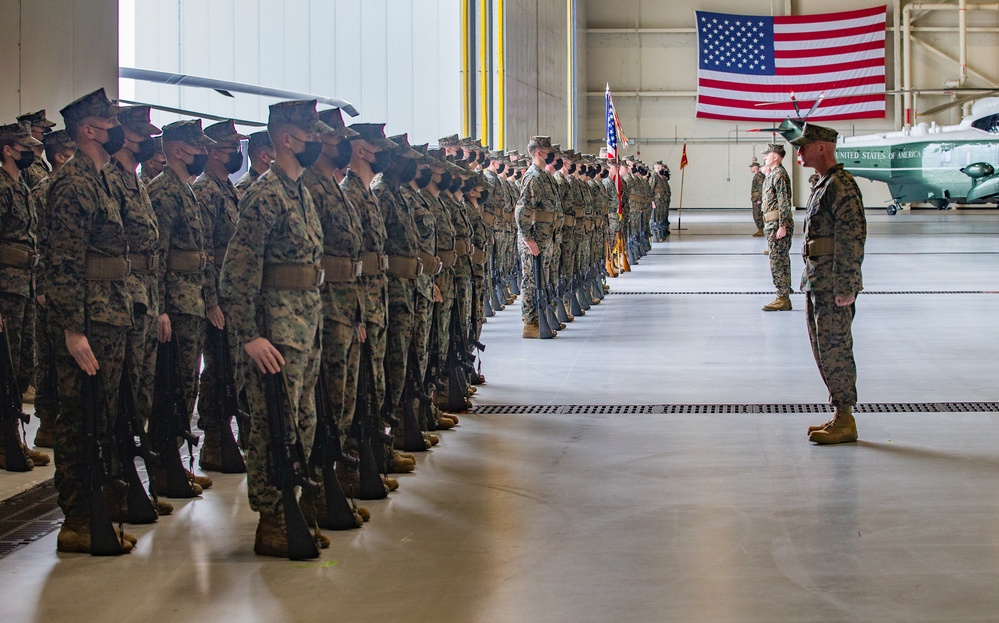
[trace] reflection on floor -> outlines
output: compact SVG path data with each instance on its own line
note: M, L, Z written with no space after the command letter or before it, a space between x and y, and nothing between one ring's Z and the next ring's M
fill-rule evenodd
M361 621L384 620L488 622L557 621L986 621L999 610L999 495L996 491L998 418L995 412L860 414L860 443L818 448L807 443L804 428L825 418L797 413L683 413L556 408L550 412L467 414L418 465L387 501L368 503L374 519L360 531L329 534L333 546L316 562L300 563L258 558L251 551L256 516L248 510L244 478L221 475L201 499L175 502L178 512L153 526L131 528L140 539L136 552L119 560L56 554L54 533L0 560L0 621ZM802 295L792 295L793 312L762 313L770 288L767 260L745 212L683 212L684 227L622 277L610 281L614 293L550 342L520 340L519 303L490 319L485 331L484 384L475 401L488 405L814 404L825 398L805 337ZM994 321L999 282L999 213L904 213L892 219L873 213L855 332L862 403L997 402L999 327ZM4 497L24 487L10 484L30 476L0 473ZM792 258L795 279L801 270L800 258Z

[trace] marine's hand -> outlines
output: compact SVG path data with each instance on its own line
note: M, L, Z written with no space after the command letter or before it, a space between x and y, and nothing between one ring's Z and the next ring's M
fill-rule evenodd
M168 315L164 313L158 316L157 321L157 333L158 341L162 343L171 342L172 333L170 320Z
M215 328L220 330L224 328L224 316L219 306L215 306L206 311L206 316L209 321Z
M99 368L99 364L89 344L88 338L85 334L64 330L65 340L67 349L79 366L90 376L95 376Z
M531 254L535 256L539 255L540 251L537 242L533 240L524 240L525 244L528 248Z
M270 341L262 337L258 337L244 345L244 350L257 364L261 372L275 374L281 371L281 367L285 362L279 351L273 345Z
M433 287L433 302L438 303L444 302L443 301L442 293L436 283Z
M834 299L836 305L841 307L850 305L854 303L856 299L856 293L852 293L848 295L836 295Z
M359 322L357 328L357 335L359 343L364 343L366 340L366 328L364 322Z
M43 307L47 306L46 305L46 299L45 295L39 295L36 297L37 303Z
M787 231L786 227L782 225L778 229L775 235L776 239L782 239L787 235Z

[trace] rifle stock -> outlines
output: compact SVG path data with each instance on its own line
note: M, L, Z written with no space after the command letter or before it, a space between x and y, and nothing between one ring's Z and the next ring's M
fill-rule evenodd
M152 451L147 438L138 420L134 402L134 392L129 373L131 363L126 351L118 398L118 413L115 426L124 479L127 486L125 498L128 524L146 524L155 522L159 516L156 507L147 495L135 466L135 457L141 457L147 466L147 472L155 463L155 455ZM153 499L157 499L151 479L150 489Z
M22 410L22 394L15 378L12 358L10 350L8 331L4 330L0 334L0 408L2 412L0 416L0 433L3 443L7 471L16 472L25 472L33 469L33 465L29 461L21 442L20 423L27 423L28 417Z
M322 528L333 530L346 530L360 527L356 515L341 486L335 470L336 463L350 464L356 468L356 461L343 453L340 433L329 400L325 367L321 364L316 390L317 426L316 435L310 460L311 466L321 469L325 513L319 513L317 508L317 524Z
M422 393L419 388L418 373L418 363L414 345L411 345L408 355L407 371L402 399L403 429L403 450L409 452L426 452L426 445L422 433L416 409L414 403Z
M300 486L314 494L318 493L319 485L310 479L305 470L306 466L301 442L297 437L292 442L289 418L285 410L287 395L283 374L279 372L275 374L263 374L263 380L270 437L268 463L271 483L281 491L286 531L288 555L290 560L302 560L318 558L319 550L306 522L297 498L296 487Z
M108 476L102 449L98 401L99 389L98 380L101 370L91 377L82 368L79 372L81 377L83 409L83 439L84 459L89 510L90 550L93 556L116 556L124 553L121 541L115 532L104 495L103 485ZM88 337L91 335L89 313L85 314L85 331Z
M540 253L533 256L535 280L535 304L537 309L540 337L542 339L550 339L554 337L548 317L548 312L545 300L545 291L542 279L542 263Z
M217 379L216 393L219 423L218 432L219 437L218 441L221 451L220 467L222 473L246 473L246 466L232 431L232 419L241 419L227 328L219 329L209 325L208 337L214 351L215 359L219 364L221 379Z
M177 352L176 340L158 344L154 390L154 415L150 427L150 435L156 439L159 450L159 464L157 472L165 477L165 496L173 498L191 498L197 495L184 468L177 442L181 438L188 442L189 451L200 442L190 431L190 422L179 387L176 364Z
M359 490L356 497L363 500L384 499L387 495L386 488L382 480L373 445L380 438L378 428L378 411L375 406L373 397L375 389L373 365L370 346L366 340L362 345L354 424L359 440Z

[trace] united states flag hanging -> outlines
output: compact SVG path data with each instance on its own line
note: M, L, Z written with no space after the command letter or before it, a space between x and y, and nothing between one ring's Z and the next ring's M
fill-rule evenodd
M697 117L727 120L782 120L796 115L788 93L793 91L802 109L807 110L817 98L823 97L821 104L808 120L840 120L885 117L885 43L886 5L873 8L836 13L782 17L759 17L696 11L699 53ZM781 102L774 105L756 107L758 102Z

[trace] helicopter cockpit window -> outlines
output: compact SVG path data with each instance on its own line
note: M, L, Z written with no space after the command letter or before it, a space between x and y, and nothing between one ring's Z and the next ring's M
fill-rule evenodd
M973 127L994 134L999 134L999 114L994 114L975 120L972 124Z

